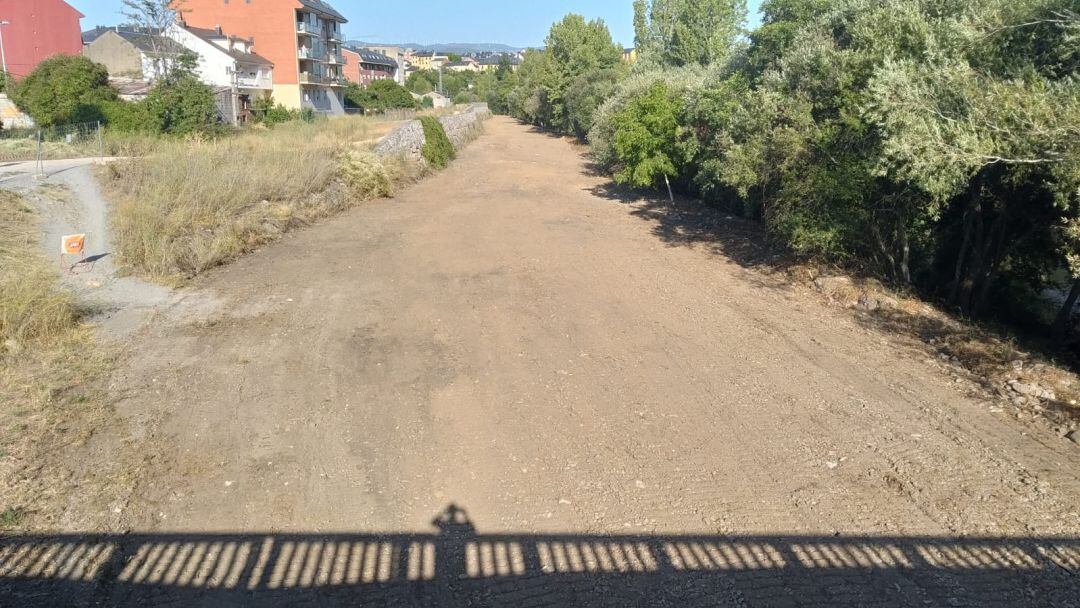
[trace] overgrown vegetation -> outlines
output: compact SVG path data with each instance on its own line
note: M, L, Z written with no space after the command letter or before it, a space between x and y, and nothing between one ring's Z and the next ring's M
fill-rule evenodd
M424 130L425 141L422 151L422 156L429 166L438 169L445 168L456 156L455 148L448 138L444 128L437 118L430 116L424 116L419 119Z
M773 241L799 254L845 264L938 300L966 315L995 318L1051 333L1062 342L1074 339L1073 307L1080 295L1080 136L1080 7L1075 0L993 0L981 3L920 0L767 0L761 26L744 37L745 0L638 0L633 4L639 61L627 71L610 67L609 37L603 27L573 16L553 26L546 50L528 55L510 106L517 117L566 134L587 135L597 163L628 184L661 188L666 177L677 190L762 222ZM573 104L573 79L583 71L608 68L616 81L606 95L589 95ZM1039 293L1048 289L1061 291L1058 312Z
M84 57L58 55L44 61L29 75L13 86L12 99L18 107L32 117L37 125L46 128L69 124L101 122L110 131L118 133L169 134L184 135L196 132L207 133L218 129L218 118L212 92L194 74L195 60L190 56L178 57L176 66L167 76L160 79L145 100L137 102L120 101L117 91L110 86L106 69Z
M87 327L82 324L71 295L60 288L56 271L40 252L40 233L35 212L20 195L0 190L0 464L1 528L21 526L42 492L46 492L55 472L49 468L50 457L65 445L84 441L107 410L99 385L108 368L107 357L95 343Z
M390 130L394 123L365 118L346 117L309 123L300 120L277 125L274 129L251 131L230 137L210 139L164 140L142 157L112 164L103 170L105 188L114 202L113 232L123 262L158 280L175 281L191 277L272 240L285 231L350 206L358 200L392 194L393 187L416 178L420 169L397 159L378 159L369 152L376 140Z
M385 111L391 109L416 109L419 105L407 89L390 79L381 79L373 82L366 86L351 83L346 90L345 95L346 101L354 107L359 108L368 113Z

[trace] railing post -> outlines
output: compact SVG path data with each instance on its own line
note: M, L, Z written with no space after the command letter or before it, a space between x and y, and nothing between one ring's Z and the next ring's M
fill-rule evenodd
M105 152L103 138L101 121L97 121L96 124L97 132L97 136L99 151L99 157L103 162L105 157Z
M36 170L36 177L39 179L45 179L44 161L43 154L43 131L39 128L37 132L37 139Z

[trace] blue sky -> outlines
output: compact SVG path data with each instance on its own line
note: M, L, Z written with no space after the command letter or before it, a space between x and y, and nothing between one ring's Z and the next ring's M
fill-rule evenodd
M415 0L407 3L361 0L329 0L333 5L351 20L344 30L349 38L386 43L401 42L434 43L457 42L494 42L520 46L537 46L542 43L551 24L569 12L581 13L587 17L604 19L617 42L628 45L633 43L632 0L545 0L538 2L518 2L503 0L472 0L465 2L453 2L445 0ZM121 21L119 14L121 0L66 0L85 15L82 29L90 29L97 25L114 25ZM749 0L753 18L760 0Z

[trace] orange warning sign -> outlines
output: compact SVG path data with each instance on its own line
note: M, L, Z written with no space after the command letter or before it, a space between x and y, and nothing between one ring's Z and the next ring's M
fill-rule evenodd
M83 253L86 240L86 234L77 234L62 237L62 254L67 255L77 255Z

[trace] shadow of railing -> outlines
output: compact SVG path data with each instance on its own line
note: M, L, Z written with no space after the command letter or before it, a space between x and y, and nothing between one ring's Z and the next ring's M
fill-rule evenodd
M21 535L0 538L0 606L179 604L184 605L294 605L299 604L497 606L759 605L822 606L1075 606L1080 600L1080 538L984 538L659 535L519 534L477 534L466 518L437 519L438 534L203 534Z

